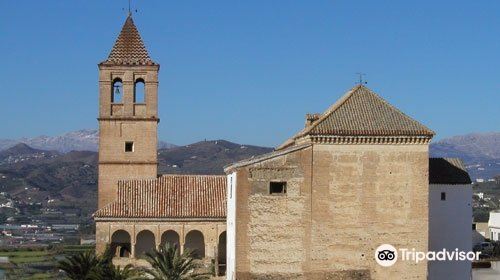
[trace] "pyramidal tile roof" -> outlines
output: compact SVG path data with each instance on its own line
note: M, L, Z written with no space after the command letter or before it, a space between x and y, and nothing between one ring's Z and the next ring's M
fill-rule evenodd
M129 14L115 43L107 59L100 64L111 65L157 65L150 57L138 30L134 23L131 15Z
M432 137L435 133L428 128L405 114L390 104L378 95L363 85L357 85L326 110L323 114L318 115L317 119L303 129L303 130L280 146L278 149L290 146L297 139L307 135L344 136L419 136Z

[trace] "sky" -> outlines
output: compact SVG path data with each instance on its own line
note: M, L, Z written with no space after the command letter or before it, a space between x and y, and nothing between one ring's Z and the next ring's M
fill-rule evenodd
M161 64L159 94L159 138L179 146L206 139L224 139L238 143L271 146L278 145L303 127L306 113L322 112L356 84L358 71L366 74L367 86L402 111L436 131L436 139L474 132L500 131L500 1L334 1L283 1L279 0L225 1L198 1L132 0L133 17L152 58ZM1 0L0 8L0 138L34 137L40 135L55 135L86 128L97 128L98 90L98 63L105 60L126 18L128 0Z

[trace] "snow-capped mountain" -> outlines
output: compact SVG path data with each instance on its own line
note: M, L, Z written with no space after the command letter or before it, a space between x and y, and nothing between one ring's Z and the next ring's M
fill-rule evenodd
M33 148L45 150L54 150L65 153L71 151L97 151L98 147L98 130L84 129L82 130L74 131L56 136L40 136L32 138L10 139L0 139L0 150L2 150L15 146L16 144L23 143ZM175 145L161 141L159 143L159 148L170 148L175 147Z

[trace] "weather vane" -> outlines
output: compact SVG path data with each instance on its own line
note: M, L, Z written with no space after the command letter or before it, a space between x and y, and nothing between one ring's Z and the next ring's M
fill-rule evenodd
M128 15L131 15L132 13L131 4L131 0L128 0ZM133 10L137 13L137 9Z
M358 75L359 78L358 83L359 85L366 84L367 84L367 82L363 80L363 77L367 75L365 73L361 73L359 72L355 74Z

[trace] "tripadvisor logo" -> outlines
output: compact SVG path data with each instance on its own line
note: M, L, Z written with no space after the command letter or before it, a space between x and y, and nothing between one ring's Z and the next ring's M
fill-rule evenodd
M477 261L481 252L461 251L457 248L449 252L446 248L439 251L427 251L429 252L416 251L414 248L410 250L405 248L399 248L399 252L395 247L389 244L382 244L375 251L375 259L378 264L385 267L389 267L393 265L397 262L398 258L402 261L408 261L416 263L424 261Z
M378 247L375 251L375 259L378 264L382 266L387 267L394 265L394 263L396 263L398 256L396 248L389 244L383 244Z

